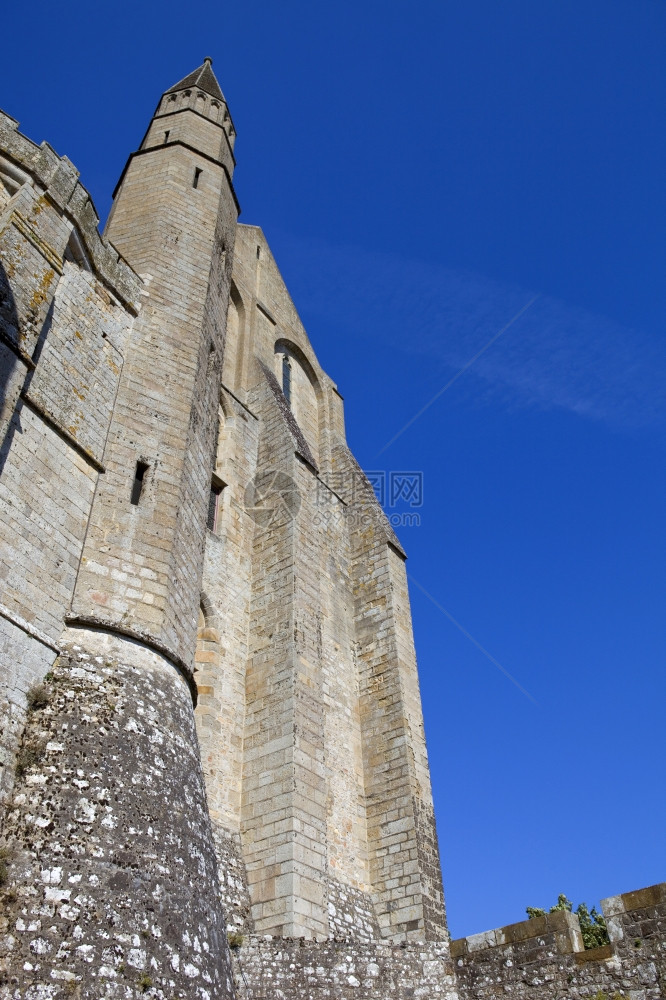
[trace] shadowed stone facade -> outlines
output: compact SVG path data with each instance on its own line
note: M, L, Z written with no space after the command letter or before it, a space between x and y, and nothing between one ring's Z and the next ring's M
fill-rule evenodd
M0 864L0 996L20 1000L66 997L249 998L422 998L588 996L599 990L654 1000L663 976L663 886L607 903L613 944L604 955L584 955L575 918L559 915L449 944L447 930L403 551L345 440L342 397L319 364L260 228L240 224L233 186L235 128L209 59L162 95L145 137L123 172L103 237L94 208L70 161L22 136L14 120L0 113L0 664L0 803L4 851Z

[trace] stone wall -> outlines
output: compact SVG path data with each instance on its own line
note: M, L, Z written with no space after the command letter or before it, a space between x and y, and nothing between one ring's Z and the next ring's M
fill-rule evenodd
M2 670L0 677L0 810L4 805L14 784L14 772L16 752L25 723L28 691L41 682L51 667L57 654L57 648L44 636L38 638L34 633L34 629L23 620L21 627L0 613L0 648L2 659Z
M248 636L252 573L251 568L254 523L246 508L244 491L255 474L259 423L257 416L223 388L215 469L222 490L219 496L215 528L206 532L206 553L202 585L202 608L205 630L197 644L196 681L199 694L196 715L211 816L214 825L237 836L240 830L242 752L245 709L245 676L248 652Z
M202 619L195 659L195 679L198 695L195 715L209 808L219 866L219 875L225 912L229 930L252 930L248 885L240 840L243 749L246 693L245 686L248 652L254 523L246 508L245 489L255 474L259 422L257 417L225 387L222 391L215 473L223 487L219 497L215 529L207 531L202 591Z
M370 880L378 919L384 935L400 938L446 940L446 922L432 800L423 727L403 553L369 485L342 441L338 443L333 456L342 495L348 503L348 519L353 557L351 567L354 583L354 610L359 676L361 734L364 762Z
M402 945L392 945L385 942L366 943L339 938L320 943L297 940L277 941L259 937L250 937L231 952L237 1000L371 1000L459 1000L447 946L404 941Z
M181 675L158 654L107 634L74 630L63 638L65 650L48 676L44 701L30 712L19 752L19 775L3 830L8 872L4 886L0 941L1 997L45 999L70 994L82 997L139 997L150 988L152 997L208 1000L233 994L227 978L227 946L202 775L198 758L190 691Z
M73 593L94 493L104 465L105 444L124 356L140 297L141 281L98 234L96 212L71 163L44 143L38 147L18 131L17 122L0 112L0 500L3 513L0 532L0 802L12 789L14 755L25 718L27 690L45 676L57 654L59 638Z
M214 455L229 286L236 222L236 204L228 170L197 150L198 132L189 133L190 145L174 144L150 148L132 156L118 190L106 232L138 272L145 276L145 304L134 326L131 346L122 373L105 455L106 473L96 493L69 621L115 628L149 641L191 669L195 646L208 502ZM132 484L140 462L144 468L139 502L131 502ZM222 134L222 126L207 121L207 127ZM200 118L187 111L191 124Z
M231 857L239 834L252 912L230 913L229 924L279 936L320 938L345 933L366 941L378 937L444 937L445 921L403 555L368 483L349 454L345 440L341 397L329 376L321 368L261 231L251 226L238 227L224 371L231 384L224 389L216 471L226 486L215 532L208 534L204 575L205 602L197 659L200 702L197 714L211 812L222 853ZM287 401L281 387L283 354L292 362L291 401ZM366 650L374 651L379 682L367 684ZM256 483L261 510L247 511Z
M461 996L468 1000L484 1000L508 994L521 1000L589 999L602 1000L662 1000L666 986L666 883L604 900L601 904L612 944L584 951L577 915L561 911L451 942L451 952Z

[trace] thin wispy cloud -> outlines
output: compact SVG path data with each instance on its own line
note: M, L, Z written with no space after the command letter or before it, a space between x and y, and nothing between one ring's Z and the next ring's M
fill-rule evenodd
M535 704L539 704L536 700L517 680L476 638L455 619L452 614L448 611L428 592L424 586L415 579L409 572L407 575L411 583L421 591L424 595L498 670L520 691L531 701Z
M446 382L396 433L379 451L376 455L380 455L385 451L400 437L462 376L533 304L539 296L534 296L496 333L450 378Z
M626 327L532 289L521 288L481 276L385 254L286 237L280 240L280 263L288 273L298 306L310 324L315 343L317 318L363 336L381 334L388 349L423 355L432 370L433 362L440 366L443 383L467 364L506 322L537 294L538 299L515 327L480 355L457 382L456 391L487 400L496 397L505 405L563 409L583 417L631 429L663 422L666 415L666 342L651 333ZM433 390L419 403L425 406Z

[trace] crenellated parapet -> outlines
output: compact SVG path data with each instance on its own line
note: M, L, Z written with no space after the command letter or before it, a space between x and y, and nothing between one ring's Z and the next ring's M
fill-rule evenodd
M585 950L578 917L574 913L560 911L451 941L451 953L462 998L489 1000L507 992L517 1000L551 1000L555 998L580 998L657 1000L663 996L663 987L666 982L666 882L602 900L601 905L608 929L611 944Z
M61 157L46 141L37 145L18 130L18 121L0 110L0 182L5 192L4 204L0 203L0 230L12 225L31 241L55 272L61 273L68 244L72 238L71 253L135 316L140 306L141 280L110 242L101 236L98 228L100 220L91 197L79 180L79 172L66 156ZM63 219L62 231L58 234L54 221L48 227L31 215L31 204L25 200L22 205L14 204L13 199L25 185L31 189L36 201L43 198L38 215L46 206Z

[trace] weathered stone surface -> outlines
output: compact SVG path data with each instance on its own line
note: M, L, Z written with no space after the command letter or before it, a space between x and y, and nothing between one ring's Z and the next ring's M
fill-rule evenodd
M44 635L39 636L24 620L21 627L0 611L0 661L2 665L0 676L0 716L2 723L0 734L0 811L14 784L15 757L26 721L28 691L39 683L51 667L57 654L57 649Z
M318 997L339 1000L457 1000L459 996L447 947L442 944L409 942L394 946L384 942L365 943L337 938L318 944L302 940L274 940L258 937L251 937L232 950L234 976L239 996L280 1000L311 1000Z
M369 485L346 446L341 400L331 379L322 371L259 228L238 227L223 377L226 389L215 471L226 484L220 518L207 538L205 569L205 623L214 622L219 635L201 630L197 658L201 702L197 714L212 815L219 811L224 829L240 833L251 904L251 925L257 933L314 938L351 934L359 939L445 937L445 920L402 551ZM247 483L270 483L272 477L289 488L290 498L273 495L274 510L248 511ZM377 670L394 691L391 702L379 687L365 691L365 636L377 654ZM290 368L290 400L281 388L285 360ZM244 727L226 699L233 690L233 705L245 707ZM239 788L239 799L231 801L228 790ZM389 703L399 729L393 733ZM367 621L360 609L372 608Z
M577 917L573 914L561 911L451 942L451 952L461 997L490 999L508 994L521 1000L550 1000L555 997L576 1000L592 997L596 1000L661 1000L666 986L666 883L601 901L611 939L610 945L584 950Z
M19 754L21 769L8 810L4 833L9 859L0 953L4 974L3 997L58 997L69 983L80 997L135 997L149 990L156 997L196 997L202 1000L233 995L226 974L226 937L188 685L172 665L150 650L139 650L130 642L83 631L57 660L47 680L47 705L30 713Z
M51 222L47 228L50 233L57 232L60 224L55 222L66 211L69 227L76 229L77 245L85 258L85 262L109 290L131 311L137 312L141 283L137 276L112 246L101 238L98 229L99 220L89 194L78 181L78 173L67 157L60 157L47 143L37 146L18 131L18 122L0 110L0 148L8 163L7 173L0 167L0 173L5 175L4 187L11 195L18 187L30 200L34 196L25 187L27 182L37 192L43 191L42 200L34 203L40 212L46 209ZM57 264L64 248L39 238L39 231L34 232L32 227L24 233ZM11 217L15 205L23 203L10 199L2 216L1 227L21 225L21 221ZM32 295L26 298L29 302L36 291L33 283ZM49 212L50 205L55 211L54 215Z

